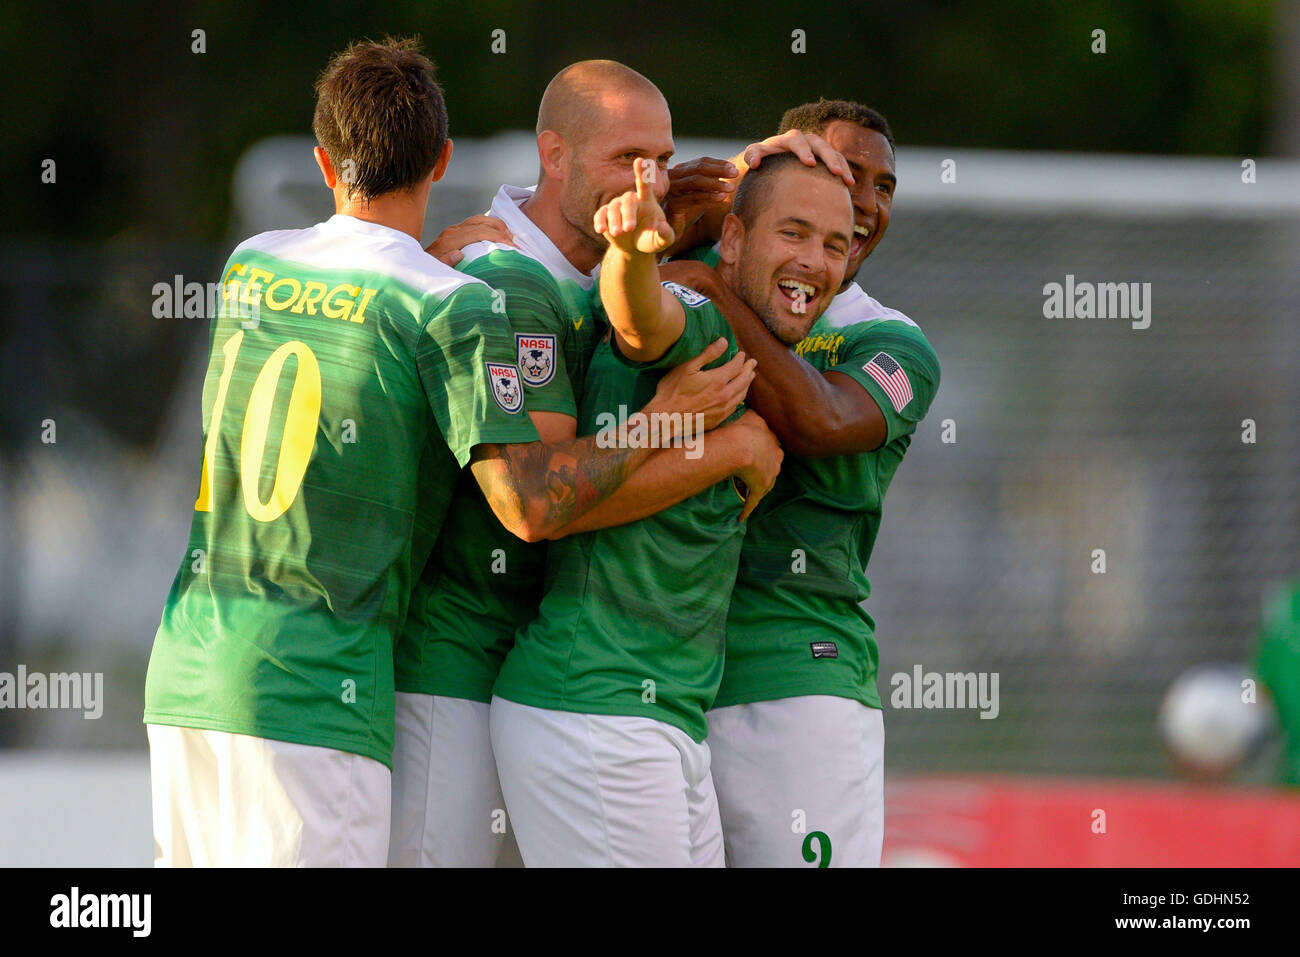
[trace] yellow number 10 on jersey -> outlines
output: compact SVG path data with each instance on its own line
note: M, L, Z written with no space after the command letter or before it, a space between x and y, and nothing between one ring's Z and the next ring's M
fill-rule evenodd
M244 418L240 446L240 480L245 508L255 520L269 522L284 514L294 501L302 483L314 446L321 405L321 379L319 365L315 355L305 343L295 340L282 344L264 363L253 384ZM244 330L239 330L227 340L222 349L225 360L214 403L205 446L199 494L195 504L195 511L211 512L216 444L235 360L244 337ZM288 406L274 482L269 499L264 503L260 498L259 483L275 393L286 361L291 354L297 358L293 387Z

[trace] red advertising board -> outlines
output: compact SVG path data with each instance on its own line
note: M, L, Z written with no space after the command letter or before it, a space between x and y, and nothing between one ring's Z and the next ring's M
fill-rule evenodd
M1300 794L1284 791L1093 779L910 776L889 781L886 788L886 830L883 857L884 866L1064 867L1300 867Z

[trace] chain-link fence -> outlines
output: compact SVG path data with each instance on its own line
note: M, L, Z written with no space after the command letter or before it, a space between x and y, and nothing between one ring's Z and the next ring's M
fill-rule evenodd
M1261 163L1257 183L1244 183L1235 162L904 151L890 231L858 278L870 294L916 319L939 353L944 382L889 492L871 574L890 768L1159 776L1166 771L1154 730L1158 698L1177 672L1205 659L1247 660L1256 638L1260 600L1267 583L1300 572L1300 166ZM2 349L8 395L0 492L3 631L0 659L105 672L111 695L101 722L47 713L38 721L6 721L11 746L145 745L140 723L145 658L187 534L201 443L199 396L208 325L202 318L157 318L155 283L212 282L227 250L122 246L107 251L9 250L28 266L7 271ZM237 238L267 228L307 225L331 212L304 138L284 138L254 146L236 173ZM536 172L531 135L511 134L458 144L447 180L435 187L427 233L485 208L499 183L531 184ZM912 675L925 671L997 674L997 718L980 719L980 710L892 707L894 675ZM677 156L728 155L742 144L679 140ZM46 418L57 422L57 443L41 441ZM1050 318L1053 283L1060 286L1060 318ZM1089 287L1094 316L1080 317Z

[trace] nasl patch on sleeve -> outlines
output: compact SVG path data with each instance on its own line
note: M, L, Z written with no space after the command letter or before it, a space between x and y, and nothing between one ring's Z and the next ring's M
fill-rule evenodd
M540 387L550 382L555 372L555 336L551 334L516 334L518 364L523 374L523 381L527 386Z
M677 283L670 281L663 281L661 284L688 306L695 307L707 301L707 297L696 291Z
M523 397L519 371L515 365L501 363L485 362L494 397L501 408L508 413L516 413L522 408Z

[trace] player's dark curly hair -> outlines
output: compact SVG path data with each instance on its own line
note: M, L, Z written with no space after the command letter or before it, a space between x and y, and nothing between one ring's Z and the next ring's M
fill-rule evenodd
M317 101L312 125L316 137L351 196L355 193L367 200L392 192L409 189L431 173L448 137L448 114L441 89L436 81L433 63L422 53L417 38L386 38L381 42L359 41L333 57L316 84Z
M786 111L781 120L777 134L794 129L807 133L822 135L829 124L838 120L846 121L880 133L885 137L891 148L895 149L894 137L886 118L876 110L856 102L844 100L828 100L823 98L814 103L806 103Z

